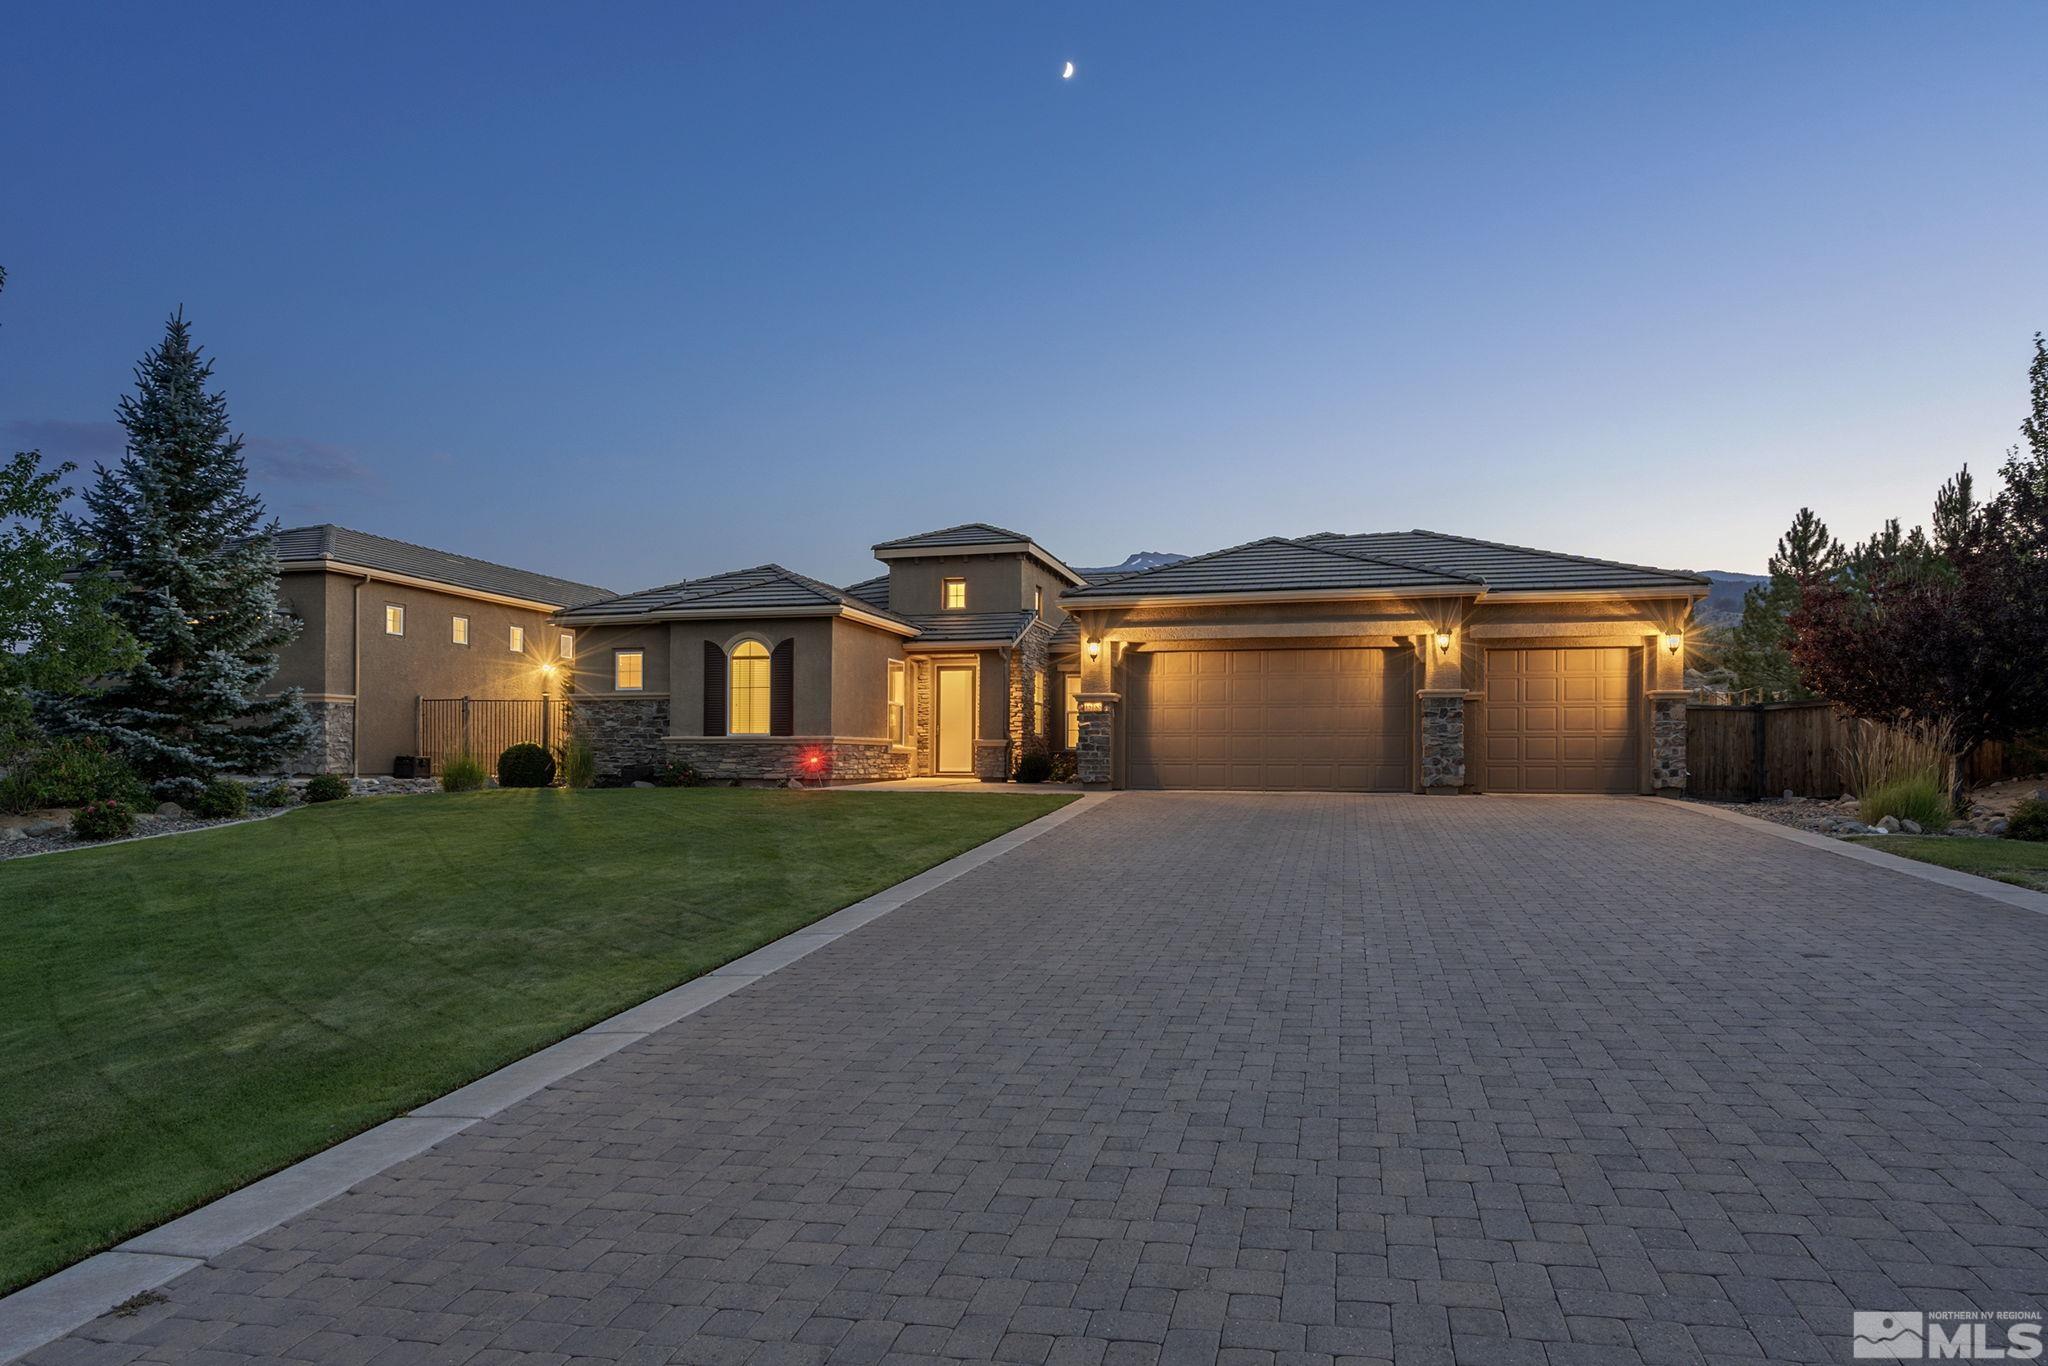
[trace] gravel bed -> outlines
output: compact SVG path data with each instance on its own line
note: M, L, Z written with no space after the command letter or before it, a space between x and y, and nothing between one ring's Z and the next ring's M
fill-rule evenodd
M63 850L117 844L153 836L183 834L191 831L244 823L270 818L295 808L286 807L253 812L246 816L212 819L188 817L168 818L148 814L138 815L135 834L124 839L96 841L75 839L67 830L59 834L27 837L12 840L0 838L0 861Z
M120 840L95 841L75 839L68 831L68 812L61 817L67 828L58 833L14 839L0 828L0 861L64 850L122 843L143 838L171 835L271 818L297 808L299 801L288 807L253 809L245 816L206 819L184 815L167 817L148 812L138 814L135 834ZM357 797L407 795L439 791L438 779L406 780L373 777L352 779L352 794ZM302 791L306 780L290 780L295 791Z

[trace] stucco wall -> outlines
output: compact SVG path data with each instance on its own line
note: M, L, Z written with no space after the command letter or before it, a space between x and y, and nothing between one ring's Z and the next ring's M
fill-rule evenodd
M584 696L666 696L670 690L668 627L665 622L622 626L600 625L586 626L579 630L574 676L577 694ZM614 690L616 652L623 649L641 650L643 686L638 692L619 694Z
M360 576L323 572L297 572L282 576L281 591L293 611L307 622L303 635L282 653L277 687L298 686L319 697L348 698L357 688L356 649L360 637L360 692L355 709L357 769L364 774L389 774L395 756L412 753L417 745L417 699L458 697L532 699L559 685L544 681L539 665L556 658L559 634L545 612L373 579L357 590ZM405 608L404 636L386 635L383 616L387 603ZM469 646L452 643L452 617L469 617ZM525 649L517 655L509 649L509 629L516 624L525 629ZM353 617L359 599L360 627Z
M923 557L890 562L890 609L899 612L923 614L943 611L941 581L947 578L964 578L967 586L967 612L1016 611L1031 605L1023 571L1027 558L1018 554L999 555Z
M887 738L888 660L903 660L902 637L842 618L833 621L832 646L831 735L856 739ZM906 679L906 704L909 699Z

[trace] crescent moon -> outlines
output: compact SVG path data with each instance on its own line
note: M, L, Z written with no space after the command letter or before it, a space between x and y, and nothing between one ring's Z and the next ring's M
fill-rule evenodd
M1070 61L1065 62L1062 74L1062 79L1071 79L1075 71L1074 63Z

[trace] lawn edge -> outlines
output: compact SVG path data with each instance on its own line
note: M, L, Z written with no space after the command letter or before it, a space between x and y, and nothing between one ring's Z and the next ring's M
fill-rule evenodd
M1735 823L1783 839L1956 890L1971 893L2025 911L2048 916L2048 893L2029 890L1986 877L1781 825L1775 822L1693 802L1645 798L1716 820Z
M718 1001L1108 801L1113 793L1090 793L762 946L730 962L608 1017L421 1106L354 1135L102 1252L81 1260L0 1299L0 1363L12 1362L83 1326L137 1294L162 1287L220 1254L297 1216L632 1044Z

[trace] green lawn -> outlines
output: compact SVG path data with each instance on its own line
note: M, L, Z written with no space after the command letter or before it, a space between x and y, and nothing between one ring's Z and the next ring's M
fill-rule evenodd
M360 800L299 810L274 821L0 865L0 1291L16 1287L430 1099L1066 803L1066 795L874 794L706 790L514 791Z
M2048 843L2000 839L1976 839L1935 836L1861 837L1854 842L1883 851L1979 875L2033 890L2048 891Z

